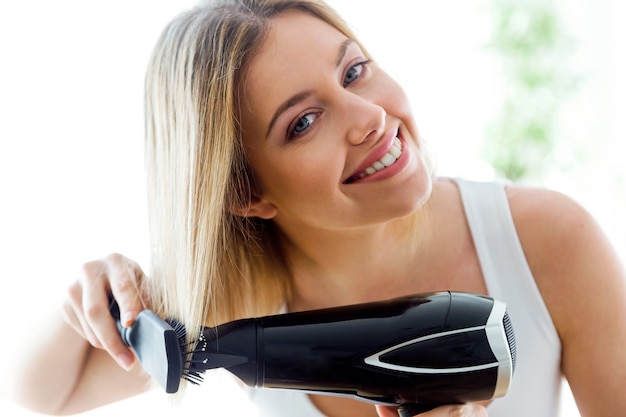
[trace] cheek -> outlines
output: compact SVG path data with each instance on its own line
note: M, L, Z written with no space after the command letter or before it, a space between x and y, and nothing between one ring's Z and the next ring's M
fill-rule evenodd
M387 88L382 89L383 92L380 98L380 102L388 114L401 120L405 127L408 131L408 135L407 139L412 138L418 146L421 146L421 141L418 127L412 110L411 103L408 96L402 87L391 78L385 87Z
M388 113L392 111L399 116L409 117L412 113L408 97L403 88L394 80L388 77L385 84L381 90L383 95L381 99L384 103L385 107L389 109Z
M371 88L373 95L369 98L378 104L384 107L386 112L397 117L411 117L411 110L407 94L399 83L382 70L374 75L375 83Z
M294 144L294 149L277 151L264 161L259 167L259 178L268 197L277 202L281 200L297 198L299 200L319 199L321 195L327 195L335 189L340 178L341 171L337 174L338 160L328 156L334 154L316 138L317 143L312 147L313 143L302 146ZM296 201L289 201L290 204Z

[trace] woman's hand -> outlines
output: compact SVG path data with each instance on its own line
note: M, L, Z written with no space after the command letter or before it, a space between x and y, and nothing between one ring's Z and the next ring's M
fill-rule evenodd
M120 254L111 254L104 258L84 264L81 275L75 283L70 286L68 296L63 307L63 315L65 320L74 330L95 347L107 351L121 367L127 370L131 369L135 361L135 357L131 350L123 343L109 309L110 305L109 296L113 295L119 306L122 325L126 327L131 326L139 313L147 307L147 298L145 293L142 289L144 274L138 264Z
M419 414L418 417L487 417L488 415L485 407L481 405L473 403L466 403L468 404L444 406L438 407L430 411ZM397 407L376 405L377 414L381 417L398 417Z

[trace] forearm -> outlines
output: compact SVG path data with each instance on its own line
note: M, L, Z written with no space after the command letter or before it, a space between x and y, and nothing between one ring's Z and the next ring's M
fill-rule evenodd
M44 323L26 323L25 327L29 329L29 334L24 334L25 339L21 339L14 345L10 360L6 365L10 369L4 389L8 391L9 397L21 405L31 410L48 414L54 414L60 409L74 388L81 373L90 349L90 345L63 322L61 314L52 314Z
M56 314L46 323L41 323L35 328L31 325L32 334L28 342L19 346L19 350L13 354L9 366L11 370L5 388L10 398L25 408L40 413L57 415L77 413L134 395L147 389L146 379L140 377L141 370L137 369L127 372L118 367L114 360L104 351L94 348L63 321L60 314Z

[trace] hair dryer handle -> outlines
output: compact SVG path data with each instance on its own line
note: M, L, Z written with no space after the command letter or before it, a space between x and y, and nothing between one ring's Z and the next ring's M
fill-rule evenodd
M398 406L398 413L399 417L413 417L425 412L429 411L437 407L436 405L419 404L411 403L406 403Z

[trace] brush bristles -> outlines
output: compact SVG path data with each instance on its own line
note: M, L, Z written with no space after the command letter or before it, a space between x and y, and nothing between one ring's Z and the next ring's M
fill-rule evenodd
M202 360L193 360L194 354L206 351L207 342L201 332L198 341L187 342L187 333L184 325L177 320L172 319L167 321L173 329L175 333L179 343L183 357L182 379L183 379L195 385L200 385L204 380L203 374L205 370L203 369L199 370L195 369L194 364L206 363L206 359Z
M170 325L174 331L181 346L182 348L186 342L186 330L184 325L180 322L177 320L171 319L167 321Z
M197 372L191 372L187 374L184 374L182 378L191 383L195 385L200 385L204 380L203 375Z

